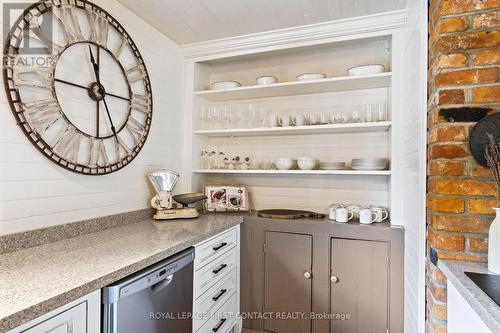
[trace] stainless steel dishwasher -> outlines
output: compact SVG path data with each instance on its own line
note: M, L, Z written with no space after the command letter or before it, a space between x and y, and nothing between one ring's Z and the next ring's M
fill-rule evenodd
M189 249L106 287L102 289L103 311L103 333L192 333L192 320L191 316L193 303L193 269L194 249Z

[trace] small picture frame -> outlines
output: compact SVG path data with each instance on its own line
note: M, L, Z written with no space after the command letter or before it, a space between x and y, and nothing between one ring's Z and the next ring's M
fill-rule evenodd
M245 186L231 185L205 185L205 194L207 198L206 203L208 212L231 211L249 211L250 209L248 197L248 190Z

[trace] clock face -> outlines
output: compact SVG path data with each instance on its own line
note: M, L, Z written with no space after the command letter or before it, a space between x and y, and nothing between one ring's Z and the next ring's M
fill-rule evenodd
M137 47L122 26L110 15L99 7L85 0L54 0L37 2L28 8L12 27L4 48L5 65L3 71L7 97L18 124L30 140L46 157L63 167L75 172L92 175L107 174L121 169L135 158L145 143L152 121L152 96L149 77L143 60ZM35 49L45 51L43 56L29 53Z

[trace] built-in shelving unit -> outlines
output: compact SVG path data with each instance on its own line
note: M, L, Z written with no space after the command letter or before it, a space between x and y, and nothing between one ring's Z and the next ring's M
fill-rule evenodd
M392 67L392 36L380 35L307 45L233 55L223 55L194 61L191 68L193 80L188 82L189 97L188 104L191 114L190 133L185 139L193 145L189 171L191 175L190 191L203 191L206 184L240 184L248 187L254 209L278 208L301 208L325 213L331 203L352 203L392 208L392 181L399 177L400 164L393 163L394 131L398 127L394 117L393 92L396 85ZM252 165L268 165L279 158L311 157L323 161L344 161L348 168L344 170L204 169L206 162L218 164L221 150L224 154L222 158L249 157ZM386 114L377 121L365 121L369 117L358 117L360 121L301 126L253 127L255 123L267 124L270 116L283 117L309 116L315 114L321 119L335 119L340 113L364 112L370 104L370 110L378 110L374 106L386 105ZM353 158L388 158L392 170L351 170L350 163ZM357 76L347 76L348 68L365 64L383 64L386 72ZM243 86L224 90L210 90L211 83L221 81L238 81ZM324 73L328 78L296 82L296 76L302 73ZM257 77L270 74L278 79L278 83L266 85L255 85ZM224 119L237 119L238 125L230 124L224 129ZM238 116L220 116L227 112L239 112ZM219 111L219 119L209 118L214 111ZM240 112L255 112L247 117ZM214 128L215 124L223 128Z
M348 91L386 87L391 86L391 81L392 73L387 72L383 73L360 76L347 76L305 81L294 81L265 85L245 86L236 88L221 90L208 90L196 91L195 95L211 102L215 102L248 99L300 95L309 94L331 92Z
M291 135L325 134L344 133L378 132L390 131L391 126L391 121L385 121L383 122L346 123L344 124L333 124L306 126L269 127L242 129L203 130L195 130L193 134L209 137L234 137L257 136L268 136Z
M368 176L390 176L392 171L388 170L367 171L349 170L260 170L222 169L196 169L192 172L202 174L253 174L257 175L260 174L283 175L345 175Z

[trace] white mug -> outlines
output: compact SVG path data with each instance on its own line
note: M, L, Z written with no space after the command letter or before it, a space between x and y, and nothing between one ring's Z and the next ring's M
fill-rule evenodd
M360 210L359 214L359 222L362 224L370 224L376 221L377 217L376 213L374 212L369 208L364 208Z
M268 116L267 119L266 123L268 127L276 127L278 126L278 122L279 120L277 115L272 114Z
M348 211L353 213L353 216L354 220L358 220L359 219L361 207L358 205L350 205L346 207Z
M373 207L372 206L371 211L376 214L376 220L373 222L382 222L388 218L389 216L389 214L387 210L383 208L379 207Z
M344 206L340 204L331 204L329 208L329 219L332 220L336 220L336 209Z
M345 223L349 221L353 218L353 213L348 211L346 208L342 207L337 207L335 213L337 222Z
M283 127L287 127L292 125L292 120L290 116L288 115L283 115L279 120L279 125L281 125Z
M305 115L301 114L297 114L293 119L292 121L293 125L298 126L302 126L306 125L306 119Z

